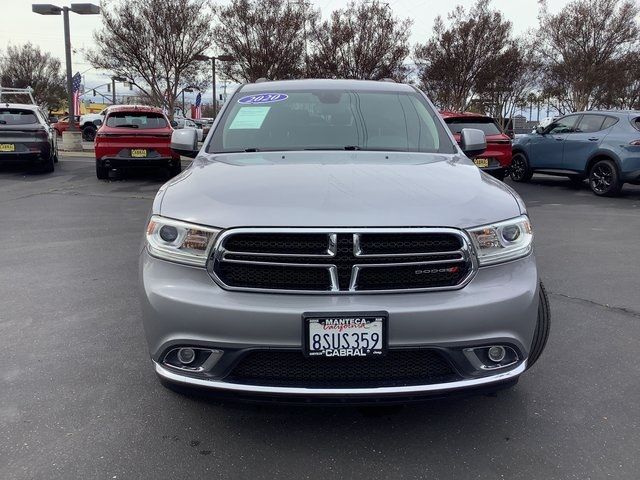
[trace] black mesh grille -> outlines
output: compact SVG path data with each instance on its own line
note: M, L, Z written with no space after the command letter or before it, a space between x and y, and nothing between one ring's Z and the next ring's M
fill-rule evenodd
M451 234L438 234L434 233L424 234L415 234L362 234L360 237L360 247L363 254L384 254L417 253L445 252L460 249L462 245L459 237Z
M268 234L247 234L231 236L225 245L225 248L233 252L276 253L302 254L321 255L327 253L329 243L327 234L299 234L291 233Z
M358 290L385 290L397 288L397 285L402 285L406 288L436 288L454 286L461 282L468 273L468 268L466 264L454 263L456 264L445 264L417 265L394 267L365 268L360 271L357 281Z
M331 284L328 270L320 268L271 266L247 264L239 264L226 262L219 265L218 274L222 281L229 286L236 287L268 289L325 291L330 290Z
M407 385L419 385L457 380L458 376L449 364L437 350L425 349L408 349L406 350L389 350L386 356L364 357L305 357L300 351L255 351L245 355L226 379L233 382L274 386L322 387L377 387Z
M463 249L464 241L459 234L439 231L429 232L417 230L417 232L348 233L335 233L330 230L320 233L234 233L224 239L223 250L214 254L213 271L223 283L230 287L318 292L343 291L362 291L441 288L455 287L468 277L472 267L469 258ZM304 265L319 265L314 267Z

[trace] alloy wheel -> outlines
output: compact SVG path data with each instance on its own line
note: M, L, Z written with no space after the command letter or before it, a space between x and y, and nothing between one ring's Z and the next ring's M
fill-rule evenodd
M599 164L593 169L591 177L591 185L593 190L597 193L605 193L611 188L614 178L615 173L614 173L609 165L603 163Z

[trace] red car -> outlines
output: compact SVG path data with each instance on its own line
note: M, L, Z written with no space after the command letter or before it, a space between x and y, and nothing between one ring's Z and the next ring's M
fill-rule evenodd
M481 156L472 159L479 168L497 178L503 180L511 165L512 155L511 138L505 134L498 124L493 118L475 113L466 112L462 113L447 111L441 111L440 114L458 142L460 141L460 133L463 128L469 128L480 129L485 133L487 144L487 149Z
M98 179L108 179L109 169L118 168L159 167L168 167L172 177L181 172L180 156L170 149L170 142L173 129L167 117L159 108L146 106L131 105L112 106L107 111L104 122L97 132L95 140L96 174Z
M68 116L64 116L54 123L52 125L58 136L61 136L63 132L69 128ZM75 116L76 121L75 122L76 129L80 130L79 116Z

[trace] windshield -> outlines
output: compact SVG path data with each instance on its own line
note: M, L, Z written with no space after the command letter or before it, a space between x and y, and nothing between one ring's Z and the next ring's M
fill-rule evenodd
M438 120L435 113L421 95L416 92L407 93L370 91L322 90L315 89L307 91L268 91L258 94L237 93L226 110L207 149L209 153L226 152L300 150L370 150L455 153L455 149Z
M475 118L471 119L465 118L449 118L444 120L453 134L460 134L462 129L467 128L480 129L487 135L498 135L502 133L500 129L493 119L489 118Z
M21 125L34 124L39 123L35 112L29 110L13 109L8 109L0 109L0 125Z
M139 129L148 129L165 128L168 124L164 116L161 114L149 112L114 112L108 116L106 123L107 126L112 127L117 127Z

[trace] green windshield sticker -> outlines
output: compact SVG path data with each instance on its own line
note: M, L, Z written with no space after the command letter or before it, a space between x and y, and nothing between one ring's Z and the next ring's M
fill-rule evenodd
M230 129L260 129L265 119L271 108L268 106L242 106L237 112L229 128Z

